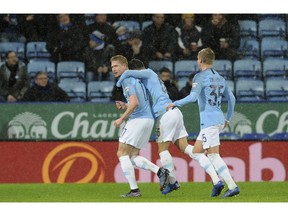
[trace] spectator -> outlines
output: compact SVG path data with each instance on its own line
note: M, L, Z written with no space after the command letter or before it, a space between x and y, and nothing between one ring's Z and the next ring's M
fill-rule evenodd
M116 46L117 36L115 30L107 21L107 14L96 14L95 17L95 22L89 25L88 26L88 34L89 34L97 30L98 31L102 33L106 36L105 39L105 43L108 44Z
M160 69L159 74L160 79L163 81L166 87L169 97L172 101L177 100L179 100L181 97L180 93L176 85L174 80L171 79L171 72L168 68L164 67Z
M172 26L167 23L165 23L165 15L163 14L154 14L152 17L153 23L145 28L143 31L143 46L145 49L145 55L147 55L148 60L165 60L163 59L173 60L174 56L174 50L176 49L177 45L177 33L173 26Z
M24 35L26 39L26 42L39 41L46 41L47 39L47 35L51 27L57 25L57 22L54 16L55 15L41 14L23 14L19 15L19 24Z
M56 85L50 84L48 81L48 76L46 72L41 71L36 73L35 79L32 85L26 92L23 97L21 101L43 102L61 102L70 101L69 97L66 92Z
M29 75L27 71L26 65L18 60L17 53L13 51L8 51L6 54L5 59L6 57L6 61L0 68L0 101L3 102L15 102L21 99L26 91L29 87L30 86L30 82Z
M238 22L231 20L228 21L226 17L228 15L220 14L213 14L210 21L203 29L203 43L204 47L208 47L215 51L216 59L227 59L232 61L236 59L237 50L240 44L240 30Z
M111 70L110 63L110 59L114 54L115 49L112 45L106 44L104 40L105 36L105 35L101 33L102 32L96 30L91 34L90 35L89 46L85 51L84 56L84 60L87 73L86 76L88 81L96 80L100 80L100 81L109 79L109 73Z
M192 82L193 78L195 75L196 74L191 74L189 77L189 78L186 84L180 91L181 98L183 98L189 95L191 91L192 87Z
M141 59L141 61L143 61L146 67L148 64L148 62L146 56L143 52L142 40L141 38L142 34L140 30L134 30L128 34L128 40L124 43L117 47L117 53L124 56L128 59L128 61L132 60L134 58Z
M21 29L18 24L17 17L17 15L13 14L1 14L0 17L0 41L3 42L20 42L25 43L26 41L26 40L21 31Z
M51 54L51 60L56 63L60 61L83 61L83 51L85 48L86 43L85 34L80 26L78 26L71 22L69 14L60 14L56 16L58 21L58 26L48 34L47 39L47 49Z
M181 26L176 27L176 31L178 32L178 39L179 53L177 57L178 60L185 59L197 59L197 55L199 50L202 49L202 34L201 36L202 29L201 27L196 25L195 22L195 15L193 14L183 14L182 17L182 24L179 25Z
M129 32L128 32L126 27L119 24L114 24L113 26L115 29L116 37L117 35L116 42L114 44L116 48L117 49L124 44L126 44L127 40L128 40Z

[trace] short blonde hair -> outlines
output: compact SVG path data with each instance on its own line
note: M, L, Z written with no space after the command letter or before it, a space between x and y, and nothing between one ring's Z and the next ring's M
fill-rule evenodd
M209 48L205 48L201 50L198 53L198 57L202 59L202 63L205 64L212 65L215 60L215 54L213 50Z
M112 57L111 56L110 62L114 61L118 61L122 64L126 64L128 68L128 61L126 57L122 55L116 55Z

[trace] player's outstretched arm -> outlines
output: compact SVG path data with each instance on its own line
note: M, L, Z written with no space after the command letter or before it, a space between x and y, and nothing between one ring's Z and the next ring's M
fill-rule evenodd
M115 104L118 110L122 110L127 109L127 107L128 105L122 101L115 101Z
M117 87L120 87L122 84L123 80L125 80L127 78L131 77L139 79L148 79L150 76L150 74L152 71L148 69L145 69L141 70L126 70L120 77L117 83L116 84Z
M227 121L231 121L230 120L234 112L235 105L236 101L235 97L231 90L229 88L227 84L226 87L223 93L223 95L227 98L228 106L227 111L227 115L226 117Z

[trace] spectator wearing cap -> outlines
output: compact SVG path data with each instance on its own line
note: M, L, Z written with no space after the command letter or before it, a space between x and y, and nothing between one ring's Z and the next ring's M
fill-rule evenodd
M136 30L129 32L130 33L126 36L128 37L125 43L122 44L117 47L117 54L119 54L125 56L128 60L129 61L134 58L141 59L146 66L147 66L148 63L147 58L143 51L142 40L142 33L141 31L136 29Z
M203 45L202 44L202 34L201 36L202 29L201 27L196 25L195 22L195 15L193 14L182 14L182 22L180 25L175 28L178 33L178 47L177 60L187 59L188 60L193 59L197 59L198 51L202 49Z
M57 17L58 24L50 32L47 37L47 49L51 54L51 60L55 62L64 61L83 61L83 50L87 44L85 38L85 33L83 33L82 28L71 21L69 14L58 14Z
M105 35L99 31L98 30L91 32L93 33L89 35L89 46L85 49L84 56L84 61L86 69L86 73L87 81L98 80L108 80L109 78L109 72L111 71L110 64L110 57L112 57L115 53L115 51L114 46L110 45L111 44L106 44L105 39Z
M107 14L96 14L95 17L95 22L87 26L87 30L88 34L97 30L105 35L105 43L111 45L116 46L117 36L115 32L115 28L113 27L107 22L108 16Z

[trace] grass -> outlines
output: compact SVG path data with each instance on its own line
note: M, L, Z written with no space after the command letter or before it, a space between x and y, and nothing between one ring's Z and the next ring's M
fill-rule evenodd
M157 203L168 202L172 202L176 203L183 202L188 203L213 202L237 202L288 202L288 182L239 182L238 185L241 192L239 196L224 199L220 197L212 198L209 196L212 189L211 183L181 183L181 188L178 190L166 195L162 195L159 190L159 184L155 183L140 183L138 184L142 194L142 197L136 198L121 198L118 196L129 191L128 183L124 183L78 184L0 184L0 202L92 202L96 203L111 202L129 202L138 203L153 202ZM225 186L224 191L228 188Z

